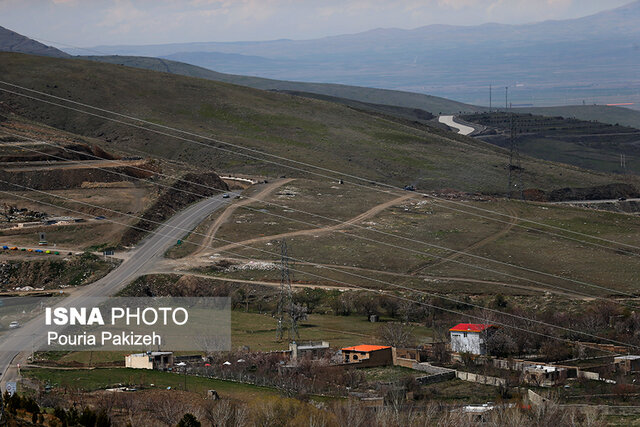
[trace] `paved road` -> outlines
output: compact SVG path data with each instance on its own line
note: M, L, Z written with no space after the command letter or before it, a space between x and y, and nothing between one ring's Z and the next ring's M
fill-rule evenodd
M439 122L444 124L452 128L457 129L457 133L463 135L469 135L476 130L472 127L456 122L454 116L450 115L444 115L439 117Z
M60 305L69 306L73 304L80 304L88 298L111 296L139 276L145 274L165 252L190 230L194 228L214 211L226 205L230 199L224 199L219 195L199 202L180 212L158 228L155 232L151 234L132 251L132 255L106 276L92 284L74 290ZM0 372L2 372L1 383L4 388L5 381L15 381L17 374L15 364L20 362L20 352L12 350L18 348L29 348L34 334L38 333L44 319L40 316L23 325L23 326L0 338Z

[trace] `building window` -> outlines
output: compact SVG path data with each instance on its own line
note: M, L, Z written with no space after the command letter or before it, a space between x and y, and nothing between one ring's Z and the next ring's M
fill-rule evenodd
M353 360L358 360L358 355L353 355Z
M464 338L467 338L467 332L464 332L463 335Z

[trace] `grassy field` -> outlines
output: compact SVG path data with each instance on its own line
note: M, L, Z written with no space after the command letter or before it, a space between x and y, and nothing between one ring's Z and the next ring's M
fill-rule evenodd
M379 118L336 104L205 80L87 61L55 59L3 53L0 70L7 81L140 117L153 122L210 135L243 146L349 173L398 185L413 183L424 189L456 188L462 190L491 192L504 191L506 153L497 147L468 138L433 133ZM28 117L58 128L114 141L104 146L140 150L150 154L222 171L276 176L295 174L290 169L237 155L183 142L89 117L63 109L2 94L0 98ZM594 185L609 183L612 177L530 159L527 163L528 180L533 186L545 189L589 183ZM332 181L342 177L334 175Z
M597 295L608 294L604 290L467 256L457 256L445 247L519 266L627 292L636 292L639 284L636 272L640 267L640 258L620 251L624 246L609 243L610 250L535 231L542 227L518 220L520 224L534 228L529 230L447 209L446 204L427 200L414 199L387 209L359 224L367 229L348 229L337 232L290 237L287 244L294 261L292 268L295 279L323 283L321 279L304 273L310 273L360 285L381 286L377 279L407 286L444 292L483 293L508 293L531 294L526 288L539 292L552 287ZM499 201L466 202L474 206L631 245L640 231L640 219L636 216L547 204ZM283 232L283 225L264 214L251 212L251 225L244 219L249 213L239 211L220 229L220 236L230 240L241 240L245 235L242 227L261 225L252 232L268 235ZM273 254L237 247L232 253L273 261L279 258L277 242L267 240L250 245ZM260 280L278 280L278 271L252 270L224 274L229 277ZM349 272L353 275L306 265L296 260L318 263ZM288 206L304 209L307 202L303 196L286 202ZM349 197L341 209L363 212L366 206L355 205L348 207ZM598 244L603 242L585 237L558 232L563 235ZM388 246L369 240L354 239L354 235L367 239L387 242ZM449 205L455 209L475 212L463 206ZM377 234L373 229L405 238ZM491 272L486 269L498 270L514 277ZM497 217L489 213L474 211L484 216ZM478 283L478 279L502 283ZM476 265L482 269L474 268L460 263ZM510 218L496 217L508 223ZM440 246L441 248L426 245L419 242Z
M477 404L486 403L490 401L500 401L498 387L463 381L458 379L453 380L429 385L421 388L420 394L423 398L442 401L447 403L456 404Z
M370 323L365 316L354 314L350 316L335 316L331 314L310 314L306 320L299 322L299 341L328 341L331 347L337 348L362 344L379 344L378 331L387 319L383 317L379 323ZM276 341L276 321L271 315L233 310L231 314L231 328L232 350L248 346L251 351L288 350L288 340ZM48 359L56 360L62 363L80 363L86 366L104 363L123 362L125 354L130 352L115 352L105 351L87 352L83 351L64 354L54 353L44 356ZM432 332L429 328L422 326L412 326L413 333L419 343L426 343L432 341Z
M207 79L267 90L282 90L306 92L361 102L401 107L407 109L421 109L436 114L455 114L461 111L485 111L486 107L474 106L444 98L417 93L344 85L302 82L282 81L250 76L244 76L221 73L186 63L164 59L133 56L93 56L86 59L145 69ZM582 120L595 120L612 124L618 123L627 126L640 127L640 112L626 108L597 105L571 105L573 106L552 107L515 108L520 111L549 116L575 117Z
M348 316L341 316L310 314L308 319L299 323L299 341L328 341L332 347L342 347L363 344L378 343L377 332L383 323L371 323L363 316L354 315ZM236 348L246 345L253 351L265 351L281 349L288 349L287 343L276 341L276 320L269 315L263 315L238 311L232 311L232 347ZM412 329L418 341L423 343L431 341L431 330L425 327L416 326Z
M140 388L147 388L154 387L162 390L170 387L174 389L184 390L185 384L185 376L173 373L149 370L140 370L125 368L113 368L85 370L60 370L43 368L22 370L24 376L42 381L56 387L62 387L89 391L107 388L125 386ZM186 376L186 390L205 395L207 390L214 389L224 398L229 398L249 401L253 398L268 396L278 396L279 392L273 389L228 381L190 376Z
M399 366L387 366L383 367L364 368L360 370L365 376L366 381L371 383L380 382L389 382L402 380L408 377L417 377L424 376L423 372Z

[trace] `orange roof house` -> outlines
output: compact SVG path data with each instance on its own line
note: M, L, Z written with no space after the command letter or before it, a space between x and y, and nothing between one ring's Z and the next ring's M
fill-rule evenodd
M359 345L355 346L343 348L341 350L344 359L344 363L354 364L358 364L358 367L367 367L391 365L393 364L393 350L391 346L368 345Z

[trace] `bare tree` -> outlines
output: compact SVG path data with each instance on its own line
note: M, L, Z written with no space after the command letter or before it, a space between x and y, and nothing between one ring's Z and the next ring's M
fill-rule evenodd
M387 322L379 327L378 335L382 342L388 345L398 348L398 347L403 348L415 346L415 338L412 327L396 322Z

